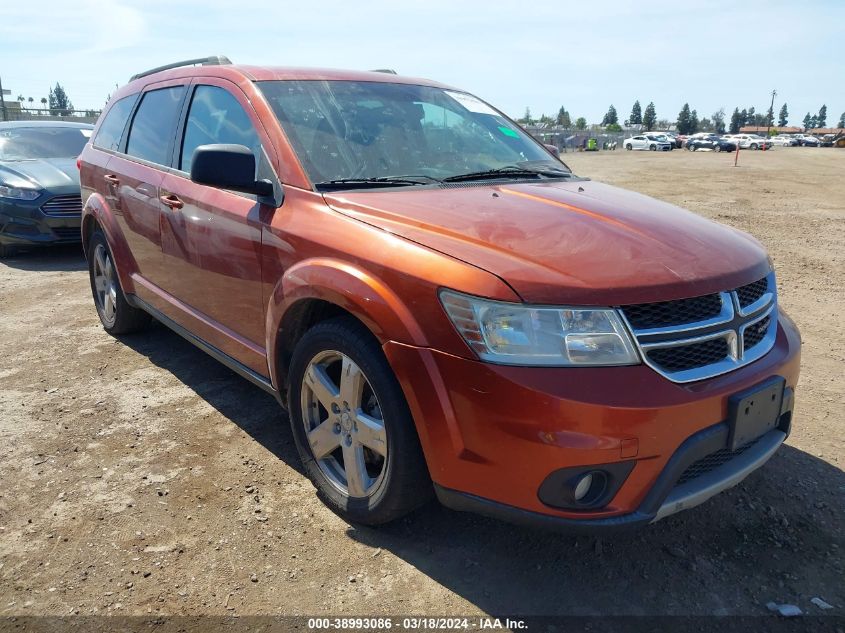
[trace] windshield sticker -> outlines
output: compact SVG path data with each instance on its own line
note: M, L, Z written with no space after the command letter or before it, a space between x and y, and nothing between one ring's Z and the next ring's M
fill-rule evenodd
M514 138L519 138L519 134L514 130L504 126L499 126L498 128L503 135Z
M498 113L485 103L473 96L468 94L449 91L443 91L469 111L477 113L498 116Z

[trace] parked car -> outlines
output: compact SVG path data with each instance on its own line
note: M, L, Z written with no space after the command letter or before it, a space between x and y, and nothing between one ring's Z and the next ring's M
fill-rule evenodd
M763 149L770 149L772 146L771 141L755 134L738 134L728 137L738 143L741 149L750 149L754 150Z
M670 151L673 145L667 140L659 140L655 135L637 135L624 139L623 145L626 150Z
M52 121L22 121L0 123L0 258L14 255L21 246L39 246L80 241L81 202L78 172L75 161L91 134L93 125Z
M790 431L800 352L799 331L778 305L774 271L764 246L744 233L660 201L577 176L505 115L470 93L426 80L379 73L238 66L214 57L141 73L115 92L80 158L84 204L83 234L94 304L105 331L117 335L141 329L154 317L285 404L305 472L329 507L350 521L376 525L403 516L435 494L445 505L524 523L591 530L643 525L698 504L743 479L776 452Z
M686 146L687 150L692 151L703 149L711 150L717 152L728 151L726 152L736 151L737 146L735 141L731 139L721 137L713 134L687 139Z
M817 137L810 135L804 134L800 134L797 139L799 145L809 147L821 147L821 141Z
M791 136L785 135L777 135L769 138L772 145L777 146L789 147L798 145L798 141Z

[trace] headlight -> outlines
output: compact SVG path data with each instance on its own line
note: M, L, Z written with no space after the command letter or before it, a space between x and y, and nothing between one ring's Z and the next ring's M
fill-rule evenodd
M441 301L449 317L463 338L482 360L501 364L557 366L598 366L639 364L640 360L629 335L616 310L601 308L548 308L487 300L444 290L439 293Z
M6 198L22 200L34 200L41 195L41 191L27 188L21 188L4 185L0 185L0 198Z

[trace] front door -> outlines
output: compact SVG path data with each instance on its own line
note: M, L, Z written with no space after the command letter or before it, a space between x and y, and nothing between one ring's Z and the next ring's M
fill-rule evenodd
M252 196L192 183L189 176L192 156L197 146L220 143L244 145L252 150L258 164L262 158L263 147L271 147L249 104L235 85L223 80L203 79L203 84L194 86L183 128L174 153L174 170L165 176L161 186L161 245L164 264L169 271L165 290L181 302L190 316L203 323L199 328L207 341L262 375L266 375L264 308L262 300L261 257L261 214L273 213Z

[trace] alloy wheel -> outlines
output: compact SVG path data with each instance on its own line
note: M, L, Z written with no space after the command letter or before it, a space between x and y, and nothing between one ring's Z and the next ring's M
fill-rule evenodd
M96 245L94 253L94 283L98 307L106 323L110 325L114 323L116 317L117 299L117 282L114 267L108 251L102 243Z
M386 430L378 398L364 372L350 357L338 351L325 350L313 357L309 363L302 380L301 399L302 418L309 446L319 468L330 483L346 496L359 498L370 496L383 481L387 469L388 449Z

